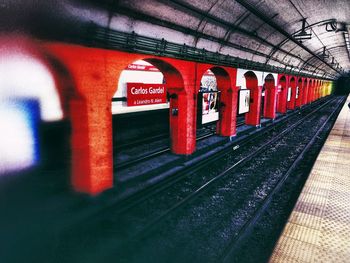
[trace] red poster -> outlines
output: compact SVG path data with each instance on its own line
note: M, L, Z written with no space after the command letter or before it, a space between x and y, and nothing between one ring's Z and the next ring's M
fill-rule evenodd
M127 106L138 106L154 104L166 103L166 92L165 85L163 84L156 84L134 83L127 83Z

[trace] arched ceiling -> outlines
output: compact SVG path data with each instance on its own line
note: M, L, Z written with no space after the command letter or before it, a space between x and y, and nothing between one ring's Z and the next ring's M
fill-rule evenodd
M319 77L336 78L349 72L350 68L349 53L350 49L348 28L350 24L350 0L286 0L282 1L274 0L146 0L142 1L132 0L72 0L54 1L46 1L41 13L50 12L50 17L55 17L56 21L71 21L64 23L92 22L100 26L127 33L134 32L139 35L159 39L163 38L168 41L236 57L282 68L291 68L302 73L312 74ZM5 7L10 10L12 6L21 5L21 1L7 1L0 9ZM26 3L26 11L38 8L38 3L34 0L32 5ZM53 10L59 10L54 16ZM305 36L310 39L300 39ZM302 29L303 20L305 30Z

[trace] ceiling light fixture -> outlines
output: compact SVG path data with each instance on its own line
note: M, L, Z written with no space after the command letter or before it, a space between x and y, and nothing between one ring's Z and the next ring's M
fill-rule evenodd
M305 27L306 29L306 20L305 18L301 20L302 22L302 28L300 33L297 33L293 35L294 38L301 43L302 43L303 40L306 40L311 39L312 35L311 33L307 33Z
M342 22L337 22L336 20L332 20L326 23L325 22L326 27L327 28L325 28L327 32L347 32L347 24Z
M326 54L326 48L324 45L323 50L323 51L321 55L321 56L323 59L328 58L329 58L329 54Z

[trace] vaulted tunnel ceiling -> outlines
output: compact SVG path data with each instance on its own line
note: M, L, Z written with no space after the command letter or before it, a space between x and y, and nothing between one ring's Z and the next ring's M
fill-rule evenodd
M315 76L335 79L342 75L347 74L350 70L350 62L349 55L350 47L348 30L350 23L350 2L346 0L287 0L283 1L273 0L149 0L142 1L132 0L96 0L84 1L72 0L56 1L52 0L40 5L37 1L27 1L25 9L28 20L34 18L29 14L41 15L46 14L46 21L49 16L53 24L65 23L65 25L92 22L102 27L128 33L134 32L138 35L159 39L163 38L168 41L236 57L247 60L288 69L292 69L296 72L311 74ZM7 0L0 7L1 12L7 14L16 13L17 7L23 5L23 1L13 1Z

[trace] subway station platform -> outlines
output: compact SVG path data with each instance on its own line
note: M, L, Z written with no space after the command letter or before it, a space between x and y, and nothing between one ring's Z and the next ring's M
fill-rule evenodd
M350 101L350 95L340 113L337 120L322 149L316 161L309 177L281 235L270 259L270 263L284 262L350 262L350 110L347 105Z

